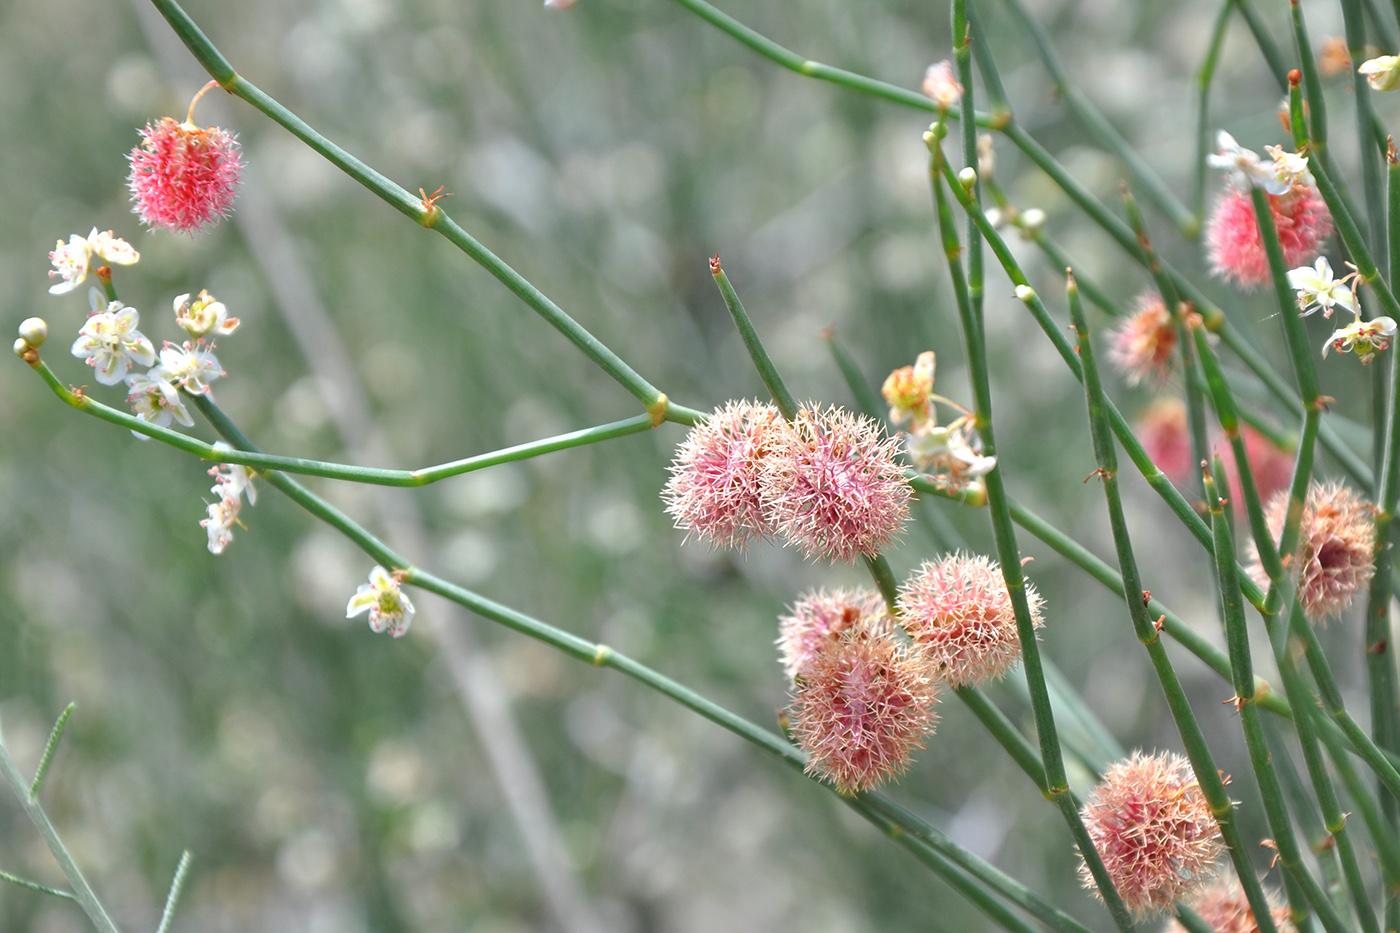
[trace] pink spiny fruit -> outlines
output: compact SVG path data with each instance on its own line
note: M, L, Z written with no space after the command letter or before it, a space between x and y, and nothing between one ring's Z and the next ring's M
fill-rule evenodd
M1223 193L1208 222L1205 235L1210 263L1215 274L1247 289L1269 281L1270 273L1267 257L1256 220L1251 194L1233 189ZM1330 213L1316 189L1306 184L1299 184L1280 196L1266 195L1281 244L1285 265L1292 268L1309 264L1319 252L1333 225Z
M911 494L898 459L899 441L886 435L875 421L834 407L823 410L804 407L764 465L763 492L768 505L768 516L776 530L810 557L823 557L848 563L884 547L899 535L908 516L908 500Z
M823 591L802 596L791 608L788 615L780 617L780 634L777 641L786 675L795 683L818 653L830 642L841 637L846 632L865 629L887 623L887 608L880 594L869 589Z
M917 646L928 656L936 673L953 686L979 685L1002 676L1022 657L1013 605L999 565L986 557L956 553L936 562L925 561L900 591L898 605L904 627ZM1035 588L1027 584L1026 593L1033 624L1038 628L1043 625L1040 611L1043 601Z
M899 644L888 625L865 630L851 631L827 644L807 663L790 710L792 731L807 754L806 772L821 775L845 795L865 791L907 769L913 749L922 747L921 738L932 730L937 716L932 708L938 693L923 654Z
M1204 888L1189 901L1190 905L1212 929L1220 933L1259 933L1258 922L1237 879L1232 877L1227 881L1218 881ZM1270 906L1270 912L1279 933L1293 933L1294 927L1289 920L1289 909L1283 904L1275 891L1266 889L1265 894ZM1163 933L1188 933L1185 927L1173 918Z
M1108 874L1127 907L1139 916L1160 910L1190 894L1215 876L1217 860L1224 850L1216 822L1184 756L1163 753L1148 756L1136 751L1129 759L1112 764L1083 807L1080 815ZM1098 891L1086 864L1081 864L1079 873L1084 886Z
M671 476L662 494L676 525L716 547L744 548L751 539L768 537L773 529L766 515L761 486L762 467L779 439L788 429L775 406L746 401L731 401L710 415L706 421L692 429L680 447L670 468Z
M1170 312L1157 292L1149 290L1139 295L1135 301L1133 313L1122 320L1113 330L1110 347L1110 358L1131 386L1147 382L1165 383L1175 366L1174 353L1178 340L1178 333Z
M1313 480L1305 499L1294 566L1298 568L1297 597L1308 620L1319 625L1342 612L1374 575L1374 507L1349 488L1338 482L1321 482ZM1275 540L1281 535L1288 505L1289 490L1282 490L1270 500L1265 511L1266 521ZM1267 584L1267 578L1258 555L1257 547L1251 546L1252 560L1248 569L1251 575L1261 586Z
M135 205L133 209L144 224L153 229L161 227L193 234L229 215L239 181L242 166L239 146L233 134L217 127L200 128L193 123L193 109L200 96L218 82L210 82L194 97L185 123L166 117L140 131L142 141L128 156L130 164L129 187Z

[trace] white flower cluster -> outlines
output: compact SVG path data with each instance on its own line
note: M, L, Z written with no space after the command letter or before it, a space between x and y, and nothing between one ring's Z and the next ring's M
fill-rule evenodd
M173 421L188 427L194 423L182 396L211 395L210 383L225 375L215 354L212 335L230 335L239 325L239 319L230 316L225 306L207 293L177 295L173 302L174 319L190 338L179 345L166 341L158 353L151 341L138 329L139 311L111 298L110 268L99 268L95 272L104 287L89 289L90 312L70 352L93 367L96 380L103 385L126 384L128 402L137 418L156 427L169 427ZM74 234L66 244L60 240L49 256L54 268L49 277L63 279L48 290L54 295L70 293L88 277L94 255L107 263L131 265L139 261L139 253L110 231L100 233L95 229L85 238ZM210 471L218 479L212 491L220 498L208 507L208 517L201 522L209 534L209 550L218 555L230 541L245 491L251 504L255 498L249 472L242 467L223 465ZM133 430L135 437L148 441L148 436Z
M1335 307L1342 307L1352 312L1355 317L1352 323L1334 331L1323 345L1322 356L1334 349L1342 353L1354 351L1364 366L1376 353L1387 349L1397 330L1397 322L1386 315L1367 321L1362 320L1355 290L1358 274L1354 271L1336 280L1326 257L1318 257L1314 265L1292 269L1287 274L1289 284L1295 290L1301 314L1305 316L1321 308L1324 318L1330 318Z

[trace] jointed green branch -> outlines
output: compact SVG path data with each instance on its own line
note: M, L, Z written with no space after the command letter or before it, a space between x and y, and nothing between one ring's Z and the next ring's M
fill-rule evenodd
M1162 643L1159 631L1150 618L1118 488L1118 461L1085 317L1072 273L1068 269L1068 306L1076 333L1093 446L1106 501L1125 592L1125 603L1137 638L1146 648L1204 797L1214 815L1256 919L1261 933L1276 933L1267 898L1254 873L1249 852L1237 825L1234 807L1204 735ZM1239 704L1254 702L1255 680L1248 666L1247 658L1242 670L1238 662L1233 665L1236 694ZM1227 544L1223 549L1218 531L1215 538L1216 556L1234 570L1233 555ZM1242 618L1237 587L1233 595ZM1231 658L1235 662L1235 647L1232 641ZM1212 491L1207 481L1206 495Z
M1046 684L1008 504L1000 466L984 477L997 554L1016 620L1026 680L1040 746L1047 795L1057 805L1116 925L1125 933L1133 928L1133 921L1086 830L1069 791L1060 743ZM939 230L961 322L974 401L974 424L988 457L996 455L985 341L967 290L960 259L960 243L944 189L944 175L961 202L974 196L952 173L943 156L941 137L947 126L941 119L924 137L930 152L930 175Z
M100 933L119 933L118 929L63 842L31 787L37 788L41 782L37 780L32 784L23 778L0 735L0 780L7 784L18 799L26 814L38 830L74 892L71 896L76 900ZM60 723L66 721L70 707L60 719ZM64 896L61 892L44 889L48 893ZM61 734L61 727L56 726L54 731Z
M225 89L248 102L395 209L425 227L434 229L493 275L512 292L545 319L659 418L666 401L660 392L522 276L464 230L429 197L417 197L319 133L297 115L235 71L232 66L174 0L151 0L203 67Z
M283 473L274 471L265 475L266 481L316 517L342 533L381 565L395 570L403 581L449 599L481 616L551 646L576 659L621 672L775 756L792 768L805 769L805 755L782 737L735 714L664 675L608 647L569 633L442 579L413 565L360 525ZM961 847L929 825L876 793L842 799L940 874L948 863L1044 922L1059 933L1088 933L1085 927L992 866ZM257 448L213 402L202 396L194 399L195 405L223 437L240 450L253 451ZM948 881L962 891L964 876L952 876ZM939 858L928 858L925 849L932 849Z
M154 439L210 462L238 464L259 472L276 471L394 487L419 487L502 463L513 462L646 431L653 427L652 415L644 414L611 423L501 449L493 452L416 470L384 469L235 450L207 443L177 431L155 425L96 401L84 393L65 387L37 356L33 367L58 397L80 411ZM695 424L704 418L703 414L680 406L668 405L667 420L683 424Z

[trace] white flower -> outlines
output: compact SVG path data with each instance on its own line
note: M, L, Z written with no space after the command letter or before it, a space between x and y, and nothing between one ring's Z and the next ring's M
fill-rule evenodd
M922 86L923 93L932 99L942 112L958 104L965 89L956 79L950 62L944 60L928 67Z
M51 278L62 278L63 281L50 287L50 294L64 294L77 288L85 279L90 270L94 253L106 262L129 266L139 260L139 253L123 240L114 236L110 230L99 233L94 227L87 238L74 234L66 245L61 239L49 256L55 268L48 273Z
M1366 61L1358 67L1357 71L1366 77L1371 88L1378 91L1389 91L1400 87L1400 56L1386 55Z
M174 420L185 426L193 426L194 422L182 400L178 388L171 380L170 375L163 367L155 366L143 373L128 373L125 378L129 391L127 401L132 404L134 413L142 420L158 426L166 427ZM150 437L134 430L132 434L144 441Z
M1287 271L1288 284L1296 291L1301 314L1307 315L1318 308L1322 308L1325 318L1330 318L1334 306L1341 306L1357 314L1355 297L1346 278L1335 280L1329 263L1325 256L1319 256L1312 267L1304 266Z
M55 268L48 273L51 278L61 278L63 281L50 287L49 294L64 294L77 288L85 279L89 271L91 252L88 242L82 237L74 234L66 245L60 240L56 242L55 249L48 255Z
M122 265L132 265L139 261L140 255L132 246L122 239L114 236L111 230L100 232L94 227L87 238L88 248L107 262Z
M393 637L399 637L407 632L415 611L413 604L407 595L402 592L399 582L381 566L375 565L370 574L370 582L359 586L357 592L348 602L346 617L351 618L368 610L370 627L376 634L388 629Z
M232 526L238 521L238 516L241 506L241 500L220 499L207 507L208 517L200 522L208 533L208 548L211 553L217 555L233 540Z
M180 347L167 341L160 352L161 366L168 371L171 379L192 395L200 395L209 392L209 383L225 375L212 351L213 343L206 345L202 339L192 345L188 340Z
M1397 329L1396 320L1384 316L1368 321L1356 320L1349 326L1335 331L1323 346L1322 357L1326 358L1329 348L1344 353L1354 350L1362 363L1367 364L1377 352L1387 349Z
M240 319L228 317L226 306L209 295L206 290L202 290L192 303L188 293L178 296L174 299L173 306L177 322L190 336L197 339L205 336L212 332L221 335L231 334L240 324Z
M112 302L105 311L96 313L88 318L72 348L72 355L86 359L96 370L97 381L105 385L114 385L122 381L132 363L148 366L153 365L157 357L150 341L136 329L139 319L137 309L123 306L120 302Z
M237 464L222 463L211 468L208 473L216 478L216 485L210 490L223 498L239 499L245 492L250 505L256 503L257 492L252 480L256 473L244 466ZM228 444L219 440L214 446L221 450L233 450Z
M1262 187L1267 193L1277 196L1286 193L1294 182L1290 179L1281 179L1275 163L1261 161L1257 153L1252 150L1241 147L1230 134L1222 130L1217 137L1218 152L1207 157L1208 164L1231 171L1233 181L1240 187Z
M1309 169L1308 157L1297 152L1288 152L1277 146L1264 146L1274 162L1274 170L1280 185L1285 184L1290 188L1299 185L1314 186L1314 180Z

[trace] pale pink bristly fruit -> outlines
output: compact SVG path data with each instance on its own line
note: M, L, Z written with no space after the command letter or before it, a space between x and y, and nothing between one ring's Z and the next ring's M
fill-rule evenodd
M806 770L830 781L842 794L865 791L907 769L913 749L921 747L921 738L931 730L937 717L933 710L938 688L928 673L927 662L920 654L899 644L888 630L850 633L827 644L808 664L791 709L792 731L808 756Z
M1190 905L1212 929L1221 933L1259 933L1259 923L1237 879L1233 879L1218 881L1204 888L1189 901ZM1295 928L1289 920L1289 910L1274 890L1264 889L1275 926L1280 933L1293 933ZM1173 918L1163 933L1187 933L1186 928Z
M768 506L768 515L776 530L809 556L851 562L864 554L875 553L898 537L908 516L910 490L897 457L899 441L888 436L873 420L832 407L821 411L804 407L767 461L763 476L763 490Z
M867 589L823 591L808 594L797 601L785 616L780 617L780 634L777 641L784 669L790 680L795 682L804 672L816 655L831 642L849 631L879 625L887 620L887 609L881 596L873 590Z
M1215 876L1217 860L1224 850L1217 824L1184 756L1163 753L1151 755L1135 752L1129 759L1112 764L1081 810L1081 817L1106 870L1127 907L1139 915L1169 908L1178 898L1186 897ZM1080 876L1085 886L1098 892L1087 865L1080 864Z
M773 447L788 428L773 405L733 400L711 414L705 422L693 428L680 447L670 468L671 476L662 494L677 527L716 547L744 547L751 539L768 537L772 532L762 495L761 473Z
M1369 582L1374 573L1374 507L1349 488L1338 482L1321 482L1313 480L1305 498L1296 557L1298 571L1297 596L1306 617L1313 623L1322 623L1340 614ZM1283 529L1288 503L1288 490L1282 490L1270 500L1266 509L1266 519L1272 536L1277 540ZM1251 576L1262 585L1268 582L1256 549L1252 545L1253 557L1249 569Z
M938 562L925 561L900 591L898 605L904 627L919 648L927 654L936 673L953 686L979 685L1002 676L1022 657L1014 609L999 565L985 557L959 554L948 555ZM1027 586L1026 595L1034 627L1041 627L1041 598L1033 587Z
M1113 330L1110 345L1110 359L1130 385L1166 382L1175 366L1174 353L1178 340L1177 329L1165 304L1156 292L1149 291L1139 295L1134 304L1134 312L1122 320Z

